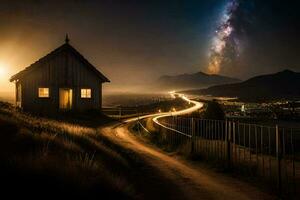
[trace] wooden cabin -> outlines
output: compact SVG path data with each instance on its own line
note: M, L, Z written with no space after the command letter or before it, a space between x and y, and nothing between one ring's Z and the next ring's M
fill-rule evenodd
M108 78L103 75L100 71L87 60L74 48L70 44L67 36L64 44L21 71L10 78L10 81L15 83L16 87L16 105L26 111L37 113L56 113L60 111L83 111L95 109L101 110L102 100L102 84L106 82L110 82Z

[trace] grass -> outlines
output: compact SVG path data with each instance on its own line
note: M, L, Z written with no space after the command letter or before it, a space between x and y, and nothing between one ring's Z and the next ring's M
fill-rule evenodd
M69 197L91 197L98 196L103 198L107 196L111 198L126 199L135 199L136 195L134 187L130 182L130 171L132 167L130 160L122 155L117 147L99 134L97 129L92 126L83 126L84 123L73 123L51 119L32 116L28 114L17 111L10 105L5 103L0 103L0 179L2 187L1 190L7 195L14 197L21 193L25 194L29 196L38 198L40 193L48 197L66 196Z

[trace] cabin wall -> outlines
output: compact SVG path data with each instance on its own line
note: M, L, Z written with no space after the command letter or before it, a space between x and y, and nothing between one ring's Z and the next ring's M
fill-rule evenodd
M67 52L63 52L40 64L32 71L26 74L26 76L20 79L20 83L22 86L22 106L24 110L29 111L43 113L56 113L59 109L59 88L69 88L73 90L73 104L72 110L79 111L94 109L101 109L102 97L102 82L96 74L85 66L78 58L71 53ZM38 98L38 87L49 87L50 97L48 98ZM81 88L92 88L92 99L85 99L81 98Z

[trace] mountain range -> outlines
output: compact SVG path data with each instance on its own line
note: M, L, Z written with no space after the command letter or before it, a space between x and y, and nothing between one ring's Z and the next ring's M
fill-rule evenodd
M289 98L300 97L300 73L289 70L285 70L277 73L257 76L249 79L245 81L239 83L229 84L225 84L209 87L205 89L202 89L186 91L184 92L191 94L196 94L217 96L236 97L240 99L251 100L261 100L266 99L285 98Z
M187 89L196 89L205 88L210 86L224 84L241 82L239 81L241 80L234 78L218 75L213 75L207 74L203 72L196 72L198 73L188 74L183 74L172 76L166 75L159 78L156 84L158 86L162 89L182 90Z

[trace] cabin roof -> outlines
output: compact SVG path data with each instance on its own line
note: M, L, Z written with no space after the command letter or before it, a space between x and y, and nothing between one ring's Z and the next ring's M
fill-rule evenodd
M10 79L11 82L15 80L19 79L32 71L42 65L39 65L47 61L57 55L63 52L68 51L72 53L80 60L84 63L84 67L85 66L93 72L104 82L110 82L110 80L106 77L94 66L83 56L73 47L66 41L66 43L59 47L54 50L38 60L23 70L12 76Z

